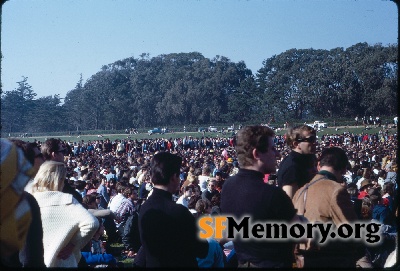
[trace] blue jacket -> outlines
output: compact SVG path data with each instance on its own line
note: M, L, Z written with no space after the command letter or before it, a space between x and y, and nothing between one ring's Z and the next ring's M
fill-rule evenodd
M372 219L378 220L380 223L388 225L392 225L393 221L392 217L391 217L389 208L387 206L381 205L375 205L372 212Z

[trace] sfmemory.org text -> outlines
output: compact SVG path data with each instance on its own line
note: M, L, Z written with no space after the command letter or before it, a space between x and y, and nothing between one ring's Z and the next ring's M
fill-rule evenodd
M354 239L363 240L369 244L377 244L381 240L380 231L381 224L373 223L364 223L342 224L337 227L331 223L296 223L288 224L281 222L273 222L269 221L265 223L259 222L252 222L250 218L246 216L241 219L236 219L232 217L224 216L213 216L211 217L203 217L199 219L198 224L200 228L199 237L203 239L213 237L218 239L223 238L233 239L238 238L242 240L261 240L286 241L290 239L296 240L317 238L318 242L322 244L326 242L337 238L346 239Z

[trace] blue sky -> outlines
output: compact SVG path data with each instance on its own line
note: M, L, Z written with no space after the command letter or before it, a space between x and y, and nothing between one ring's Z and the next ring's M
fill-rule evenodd
M1 48L3 56L1 64L2 71L1 78L3 92L17 88L17 82L24 76L28 77L28 82L39 97L57 94L64 98L68 91L75 88L81 73L85 82L103 66L128 57L138 58L141 53L148 53L153 57L161 54L199 52L210 59L218 55L224 56L235 62L244 61L254 74L262 67L262 61L292 48L303 49L330 49L338 47L346 48L360 42L366 42L372 45L378 43L385 45L398 43L398 11L395 2L382 0L191 0L9 0L2 7Z

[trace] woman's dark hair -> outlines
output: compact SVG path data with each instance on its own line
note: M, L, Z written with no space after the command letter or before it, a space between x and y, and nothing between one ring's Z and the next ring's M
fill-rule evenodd
M132 188L128 187L127 187L122 191L122 195L127 198L132 194Z
M201 199L201 196L199 195L192 195L189 200L188 203L188 209L195 209L197 201Z
M85 195L82 199L82 204L87 210L91 204L96 203L96 194L98 193L91 193L93 194Z
M212 206L220 206L221 199L221 195L222 194L218 193L216 194L211 198L211 202Z
M211 208L211 202L207 199L203 199L201 198L196 202L195 209L199 215L202 215L207 214L207 209Z
M150 172L152 184L166 185L170 182L170 178L176 173L179 177L181 164L182 162L182 158L176 155L166 152L162 152L155 154L150 164L151 168Z
M40 150L39 145L38 147L37 143L31 142L27 142L17 139L11 139L10 141L12 142L23 150L24 155L27 160L33 165L35 161L35 153L34 149L37 148Z
M384 194L387 193L391 194L392 192L393 194L394 188L395 187L393 183L389 182L385 182L387 183L384 183L382 190L383 195Z

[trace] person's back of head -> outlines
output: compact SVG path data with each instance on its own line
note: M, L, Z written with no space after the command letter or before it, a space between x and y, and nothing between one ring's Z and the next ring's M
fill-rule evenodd
M209 214L211 211L211 206L212 208L211 202L207 199L200 198L196 203L195 208L195 209L198 215L202 215Z
M59 151L59 146L62 142L61 140L54 138L49 138L51 139L47 139L41 146L41 151L44 156L45 160L51 160L52 158L52 153L55 152Z
M345 170L348 166L348 158L344 150L340 148L336 147L330 147L332 148L327 148L322 151L319 161L320 166L327 166L331 167L335 170L338 171Z
M237 142L236 146L237 158L239 163L241 167L251 166L254 162L253 154L253 150L255 149L260 152L263 153L267 152L268 148L268 138L274 136L274 132L271 128L264 126L247 126L238 131L237 138Z
M151 164L151 168L150 172L151 178L151 182L155 185L167 185L170 181L170 179L175 173L178 177L180 173L180 169L182 158L176 155L172 154L168 152L159 152L152 157Z
M75 182L74 185L77 190L83 190L85 188L86 184L86 182L81 180L79 180Z
M367 196L362 199L361 212L361 218L366 220L370 220L372 217L372 205L371 200L369 196Z
M211 172L211 168L206 164L204 165L203 166L202 171L202 175L205 176L210 176Z
M96 199L99 194L95 193L91 193L93 194L85 195L82 199L82 205L87 209L97 209L97 206Z
M37 144L35 143L29 143L31 144L29 147L28 143L30 142L26 142L19 139L11 139L10 141L12 142L21 149L24 153L26 159L33 165L34 163L35 153L32 147L33 147L34 144L37 148Z
M38 170L40 166L44 161L44 155L42 154L38 145L36 142L27 142L17 139L11 139L13 140L9 140L12 142L22 150L24 154L26 159L34 166L35 172L35 174Z
M386 184L385 182L382 188L382 193L384 194L389 193L387 194L391 195L393 194L395 190L394 187L395 189L394 183L390 182L386 182Z
M368 194L371 201L371 205L375 206L375 205L379 204L379 203L382 198L382 196L380 192L380 189L376 188L371 188L368 190Z
M62 191L64 185L64 181L66 177L66 168L64 164L65 163L53 161L50 160L43 163L39 169L34 179L33 188L32 186L33 192L54 191Z
M100 182L98 179L94 179L91 181L94 189L96 189L98 186Z
M201 196L199 195L192 195L189 200L188 203L188 209L195 209L197 201L201 199Z

